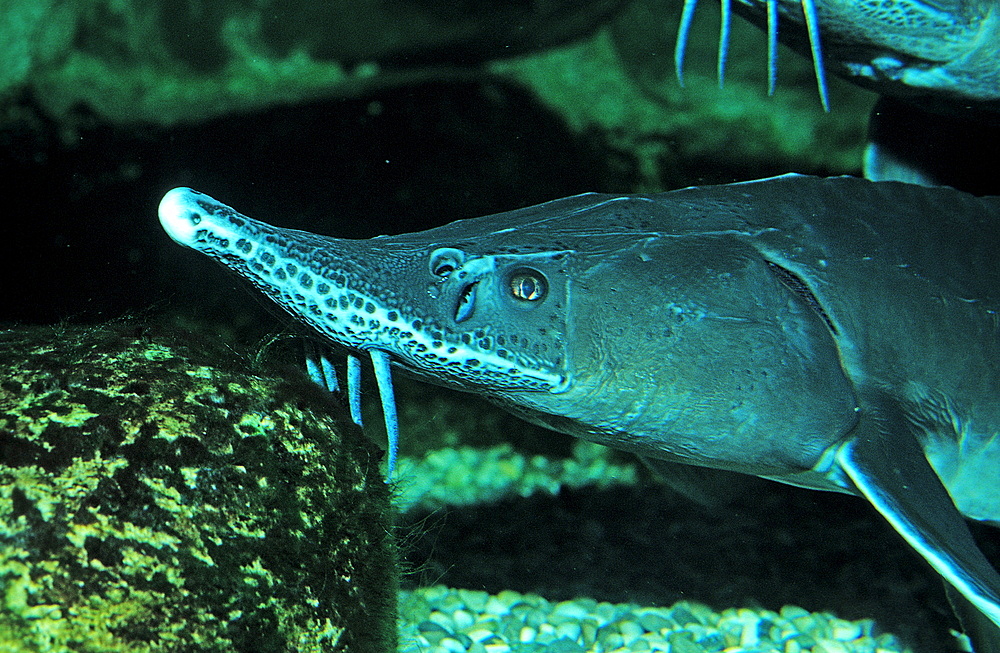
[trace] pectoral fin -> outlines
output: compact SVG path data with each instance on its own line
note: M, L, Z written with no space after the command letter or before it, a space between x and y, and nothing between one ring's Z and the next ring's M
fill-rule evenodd
M640 456L643 463L649 468L656 478L684 497L705 508L719 509L731 503L738 495L745 483L740 484L742 479L734 480L734 474L746 478L745 475L734 472L713 469Z
M857 437L844 443L837 453L837 462L857 488L892 525L931 565L948 583L993 624L991 632L978 632L977 650L994 651L1000 644L1000 576L977 547L964 520L926 458L907 420L900 410L890 407L876 416L865 416L859 425Z

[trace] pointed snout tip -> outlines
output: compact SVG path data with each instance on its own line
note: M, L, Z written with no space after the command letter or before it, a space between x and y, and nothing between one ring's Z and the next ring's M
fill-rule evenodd
M158 207L158 214L161 225L168 235L176 242L182 245L190 246L202 217L201 213L194 200L200 193L189 188L183 187L178 187L167 192L161 200Z

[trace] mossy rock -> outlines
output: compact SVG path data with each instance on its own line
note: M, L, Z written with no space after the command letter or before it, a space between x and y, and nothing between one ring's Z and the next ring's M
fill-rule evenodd
M394 649L396 580L387 491L378 470L379 453L356 428L344 428L333 415L335 405L291 382L250 374L232 357L202 346L182 346L170 338L136 335L134 327L120 326L91 328L24 328L0 333L0 651L388 651Z

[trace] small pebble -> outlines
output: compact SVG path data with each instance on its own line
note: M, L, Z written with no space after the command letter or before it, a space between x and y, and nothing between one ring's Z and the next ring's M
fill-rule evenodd
M581 625L577 622L560 622L555 628L555 633L558 638L567 639L574 641L579 641L581 638L582 630Z
M813 649L813 653L850 653L850 650L845 643L840 641L827 639L819 641Z
M674 624L669 618L658 611L642 611L639 616L639 622L647 631L654 632L670 627Z
M862 634L862 628L860 624L839 619L831 621L831 637L836 640L847 641L859 638Z
M471 613L479 613L485 611L486 605L490 597L488 593L484 591L479 591L464 589L458 589L457 592L458 597Z
M629 646L643 635L647 630L637 621L626 620L618 622L618 627L623 639L625 645Z
M445 637L451 634L449 630L437 623L432 621L424 621L417 625L418 632L432 644L436 644Z
M493 644L489 644L483 645L487 653L510 653L511 648L508 644L504 643L497 643Z
M465 645L457 639L453 637L443 637L438 644L438 648L449 653L466 653L467 649Z

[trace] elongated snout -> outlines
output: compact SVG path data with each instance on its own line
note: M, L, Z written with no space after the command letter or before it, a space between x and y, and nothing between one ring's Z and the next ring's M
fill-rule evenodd
M164 195L158 207L158 214L161 225L170 237L177 243L192 248L198 230L202 220L203 207L198 207L198 201L208 197L190 188L180 187L171 190Z

